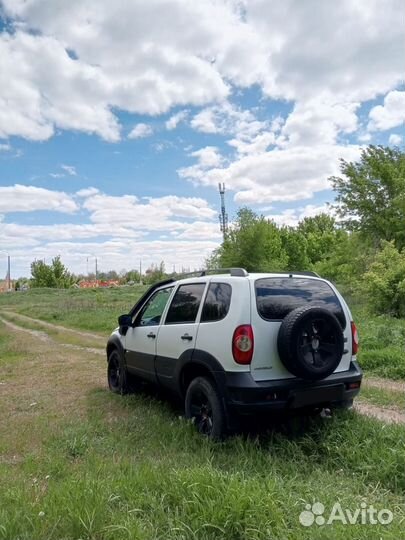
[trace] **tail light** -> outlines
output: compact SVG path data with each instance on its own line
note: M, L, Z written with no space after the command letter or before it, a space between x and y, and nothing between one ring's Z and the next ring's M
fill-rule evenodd
M352 355L356 355L358 351L359 347L359 337L356 325L355 324L352 320L351 322L352 342Z
M234 360L239 364L250 364L253 356L254 344L254 338L253 331L251 325L241 325L236 328L233 335L232 346L232 351Z

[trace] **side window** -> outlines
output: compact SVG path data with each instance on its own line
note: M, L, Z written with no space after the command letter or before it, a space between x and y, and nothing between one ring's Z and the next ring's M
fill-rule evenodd
M161 317L165 308L171 293L174 287L167 288L156 291L143 307L140 313L137 318L136 326L146 326L159 325Z
M206 296L201 317L201 322L207 322L218 321L224 318L227 314L229 310L231 298L232 289L229 284L221 283L211 283Z
M167 314L165 324L193 323L195 321L201 300L205 287L205 283L200 283L196 284L180 285L175 294Z

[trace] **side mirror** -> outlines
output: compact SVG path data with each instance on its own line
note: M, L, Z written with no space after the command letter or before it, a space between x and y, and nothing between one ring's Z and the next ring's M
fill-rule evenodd
M126 335L128 329L132 324L132 316L129 314L123 314L118 317L118 320L119 330L122 335Z

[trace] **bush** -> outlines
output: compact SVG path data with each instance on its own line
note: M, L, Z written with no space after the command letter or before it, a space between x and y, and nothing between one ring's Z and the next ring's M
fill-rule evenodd
M398 251L393 242L384 242L382 250L376 256L370 267L370 270L364 274L364 286L369 298L371 306L376 313L381 314L390 314L396 317L405 317L405 250Z

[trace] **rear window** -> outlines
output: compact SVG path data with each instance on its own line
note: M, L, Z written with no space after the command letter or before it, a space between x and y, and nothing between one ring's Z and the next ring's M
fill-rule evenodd
M342 307L336 295L330 286L326 282L303 278L286 278L265 278L257 280L255 284L257 309L262 318L269 320L281 320L289 313L296 308L311 304L325 308L333 312L341 324L344 329L346 325L346 321Z
M218 321L224 318L228 314L231 298L231 285L224 283L211 283L208 290L205 300L201 317L201 322L209 322Z

